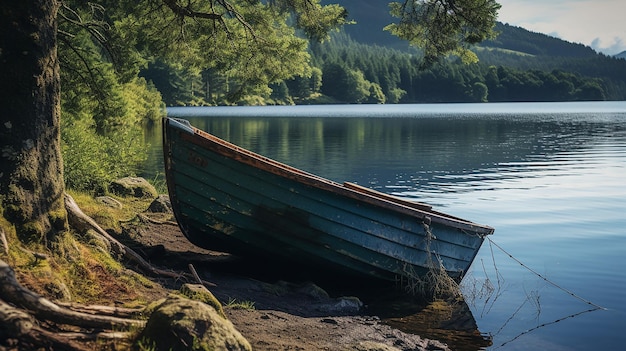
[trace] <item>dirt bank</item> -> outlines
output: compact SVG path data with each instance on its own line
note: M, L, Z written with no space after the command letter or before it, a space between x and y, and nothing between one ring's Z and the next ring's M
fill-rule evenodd
M470 310L454 308L448 304L420 305L390 290L387 302L381 303L381 292L352 291L348 297L338 293L327 293L331 287L289 277L285 279L253 268L263 265L243 263L230 255L203 250L194 246L186 240L174 222L157 223L143 220L124 225L123 237L126 244L143 253L156 265L187 272L189 264L193 265L203 279L216 285L209 288L225 307L226 314L236 327L250 342L255 350L383 350L382 345L401 350L439 350L462 349L474 350L486 346L483 338L478 335L473 320L464 314ZM176 289L178 282L162 282L165 288ZM418 336L427 334L439 341ZM413 333L401 331L412 329Z

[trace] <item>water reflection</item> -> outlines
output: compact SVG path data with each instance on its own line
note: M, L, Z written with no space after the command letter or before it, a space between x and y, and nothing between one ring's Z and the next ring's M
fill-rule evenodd
M446 343L452 350L467 351L473 351L485 349L493 344L491 336L481 333L472 312L466 302L461 298L441 299L429 302L419 301L404 294L395 294L388 292L379 295L368 307L368 313L379 316L383 322L397 329L407 333L411 333Z

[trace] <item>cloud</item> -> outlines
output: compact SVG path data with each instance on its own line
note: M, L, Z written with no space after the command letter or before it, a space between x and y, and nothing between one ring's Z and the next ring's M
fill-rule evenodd
M586 45L610 55L626 50L626 26L623 26L623 0L553 0L549 1L541 0L498 0L502 7L499 13L499 21L522 27L529 30L555 36L568 41Z
M603 52L609 55L614 55L626 51L626 43L623 38L618 37L614 37L612 41L608 45L600 38L595 38L592 42L590 46L596 51Z

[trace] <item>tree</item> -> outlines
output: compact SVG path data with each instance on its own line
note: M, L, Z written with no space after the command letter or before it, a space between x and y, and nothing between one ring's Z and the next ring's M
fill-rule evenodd
M349 68L344 64L330 63L324 66L323 72L322 93L343 102L350 103L358 103L365 102L370 95L370 86L372 83L366 80L362 72L358 70L353 70Z
M2 216L16 227L16 231L24 241L53 239L55 233L66 230L67 224L63 201L64 187L60 140L60 92L59 63L57 55L57 34L56 15L60 4L54 0L36 0L28 1L14 0L5 2L0 11L0 95L6 108L0 128L0 142L2 150L0 166L0 206L3 210Z
M488 88L486 84L482 82L475 82L472 86L472 90L471 94L473 99L473 102L487 102L488 100Z

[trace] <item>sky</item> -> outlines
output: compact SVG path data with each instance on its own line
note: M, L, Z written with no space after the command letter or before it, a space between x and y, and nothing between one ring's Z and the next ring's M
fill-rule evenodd
M497 0L502 6L499 12L498 21L516 26L535 32L547 34L570 42L583 44L607 55L614 55L626 50L626 25L624 21L626 17L626 1L622 0Z

